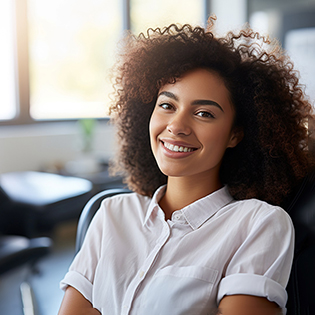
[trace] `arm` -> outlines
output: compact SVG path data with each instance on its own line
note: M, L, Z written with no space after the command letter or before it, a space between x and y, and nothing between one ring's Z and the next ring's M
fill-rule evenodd
M227 307L234 307L232 303L242 302L245 298L245 304L241 304L242 308L238 308L245 314L251 314L247 309L252 301L254 303L252 307L257 308L257 314L281 314L285 308L287 300L287 295L285 290L289 277L292 263L294 248L294 231L292 223L287 213L279 208L267 208L262 211L257 211L256 215L252 218L253 222L245 239L234 254L227 267L226 272L220 282L218 289L217 302L222 310L225 305L227 310L223 310L222 314L227 315L231 314ZM274 311L259 307L258 301L263 301L270 305L268 301L273 301L279 308ZM244 314L242 312L234 314ZM229 304L224 305L225 302ZM235 307L237 311L237 304Z
M78 252L70 266L69 271L61 282L60 285L61 289L65 291L64 297L60 307L58 315L82 315L86 314L93 315L100 315L99 311L93 308L91 303L93 294L93 284L95 280L95 272L99 259L101 255L100 251L102 242L103 229L102 222L103 222L102 211L98 211L95 215L89 227L83 244L80 251Z
M218 315L220 314L225 315L253 315L251 314L260 315L279 315L283 313L277 304L269 301L265 298L247 295L231 295L229 296L225 296L221 301L219 305L218 311Z
M99 315L101 314L97 309L93 308L92 304L87 300L84 297L80 292L73 288L74 287L69 286L66 290L65 293L58 315Z

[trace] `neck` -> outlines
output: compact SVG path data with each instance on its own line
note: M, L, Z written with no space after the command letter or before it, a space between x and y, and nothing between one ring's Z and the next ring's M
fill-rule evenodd
M165 214L166 219L170 219L173 212L177 210L181 209L190 204L200 199L221 188L223 186L218 179L214 180L206 176L203 179L199 178L197 182L194 178L180 177L169 177L165 194L159 203Z

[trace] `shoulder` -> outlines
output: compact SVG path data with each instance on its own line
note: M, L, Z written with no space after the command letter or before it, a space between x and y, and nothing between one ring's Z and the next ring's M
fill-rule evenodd
M116 217L123 221L124 218L128 219L131 217L144 217L151 201L151 198L141 195L137 193L132 192L130 193L126 193L120 194L104 199L101 204L100 211L103 215L107 217L109 216L113 218Z
M247 213L251 215L258 216L262 216L277 215L287 217L289 217L288 213L285 210L278 206L270 204L264 201L258 199L252 198L254 199L236 200L232 203L231 204L232 207L243 213Z
M133 205L145 206L150 203L151 199L151 198L139 194L134 192L127 192L129 193L124 193L115 195L111 197L107 198L103 200L102 205L109 206L114 205L116 206Z
M225 209L233 219L246 223L250 226L265 225L268 229L268 225L274 227L276 226L280 229L292 229L293 225L291 219L289 215L285 210L278 206L272 205L264 201L256 199L249 199L245 200L236 200L229 204Z

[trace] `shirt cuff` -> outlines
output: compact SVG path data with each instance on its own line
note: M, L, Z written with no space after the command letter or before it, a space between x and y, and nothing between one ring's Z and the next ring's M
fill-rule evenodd
M93 286L84 276L79 273L75 271L69 271L65 276L63 280L60 283L60 287L63 291L64 290L69 286L71 286L81 293L85 298L93 304L92 301L92 296Z
M277 282L265 276L258 275L252 274L234 274L226 277L221 280L218 291L217 302L219 304L222 298L226 295L233 295L240 294L257 296L262 297L266 297L269 301L277 303L281 308L285 310L285 306L287 301L287 293L285 289Z

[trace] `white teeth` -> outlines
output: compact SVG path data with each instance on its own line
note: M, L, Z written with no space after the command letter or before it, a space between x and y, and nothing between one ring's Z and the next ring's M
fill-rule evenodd
M164 146L171 151L178 152L190 152L194 150L191 148L175 145L165 142L164 141Z

